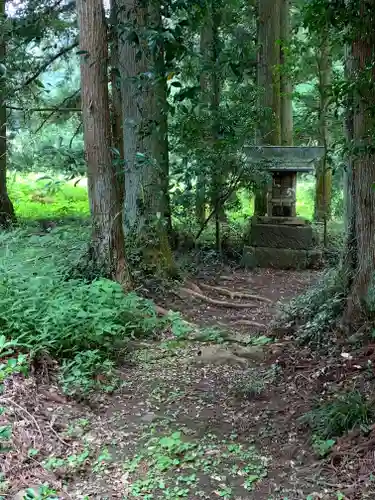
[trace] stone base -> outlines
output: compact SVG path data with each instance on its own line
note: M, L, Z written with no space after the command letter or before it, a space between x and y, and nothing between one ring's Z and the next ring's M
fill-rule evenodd
M250 245L256 247L262 247L284 249L306 250L314 247L313 238L313 230L311 226L307 225L268 224L264 224L255 222L251 225Z
M245 246L242 261L242 265L247 268L254 268L259 267L264 268L287 269L307 269L321 266L322 252L316 249L306 250L278 248L262 247Z
M311 225L311 222L309 220L299 217L284 217L260 216L253 219L253 223L266 224L277 224L295 226L302 226Z

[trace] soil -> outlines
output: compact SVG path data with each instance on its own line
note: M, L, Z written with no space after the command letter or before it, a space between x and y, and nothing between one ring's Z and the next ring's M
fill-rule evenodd
M218 268L200 273L182 287L220 303L218 305L177 289L172 297L158 302L162 307L181 312L183 319L200 327L186 337L180 332L166 332L161 339L151 342L134 342L129 361L120 369L123 386L112 394L101 393L79 403L64 396L56 384L36 385L37 377L12 377L6 388L3 400L10 394L14 430L14 451L0 467L5 474L0 484L6 498L15 498L15 494L24 488L47 483L57 492L59 498L122 499L241 499L278 500L375 498L373 483L375 434L371 428L366 439L352 435L339 442L328 459L318 459L312 450L310 433L297 419L311 408L316 398L329 390L335 390L344 380L355 378L368 361L368 351L356 360L349 357L324 359L306 349L296 346L290 338L272 338L271 322L282 303L299 294L319 278L319 271L251 271ZM250 308L226 307L219 302L252 303ZM253 299L237 297L241 293L259 296Z

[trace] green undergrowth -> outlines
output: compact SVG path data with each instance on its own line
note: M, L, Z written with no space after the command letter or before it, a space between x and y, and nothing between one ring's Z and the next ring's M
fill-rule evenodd
M126 462L124 466L128 483L126 494L128 499L141 498L145 500L189 498L213 498L207 495L207 484L209 484L215 498L231 499L236 498L239 490L245 495L255 487L267 474L267 459L261 456L255 447L238 443L236 435L228 440L223 440L212 434L208 434L199 439L187 430L181 429L174 431L169 429L163 436L154 429L142 448L134 457Z
M345 278L336 268L325 273L318 283L311 287L306 292L292 300L288 305L284 307L278 322L282 324L296 327L296 337L299 343L316 348L323 348L329 346L334 340L330 333L343 311L346 295L346 282Z
M27 228L0 234L0 329L5 338L16 343L15 349L21 352L30 352L33 357L46 353L59 360L66 385L77 384L80 391L93 388L93 375L105 371L108 375L107 386L111 387L115 364L119 356L124 356L128 339L139 337L155 337L166 325L166 320L160 320L157 316L152 303L132 293L125 295L118 284L102 278L88 283L83 279L70 279L71 271L84 255L88 238L87 230L76 224L59 228L42 237L30 236Z
M312 410L305 414L300 419L300 423L308 426L312 432L312 446L315 452L318 456L323 457L329 453L336 442L336 439L341 437L352 430L358 429L366 435L370 430L371 426L375 421L375 401L370 399L358 390L354 390L336 395L328 400L319 402Z

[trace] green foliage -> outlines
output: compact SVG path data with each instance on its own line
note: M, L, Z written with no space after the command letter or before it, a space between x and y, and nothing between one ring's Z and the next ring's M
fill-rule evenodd
M14 374L19 373L26 374L28 370L28 366L27 357L23 354L19 354L14 356L9 357L4 361L0 361L0 395L3 390L3 382L10 376ZM2 359L6 356L9 356L10 352L3 354L0 350L0 355ZM5 337L1 335L0 340Z
M111 392L118 388L121 381L116 372L116 365L114 361L105 357L102 351L98 350L89 350L76 354L72 360L64 360L61 369L61 383L65 394L72 395L76 394L85 395L96 390L103 390L106 392Z
M136 456L126 464L125 469L131 477L129 492L129 498L154 498L167 499L190 498L202 496L201 491L202 483L214 474L218 466L225 471L225 480L220 481L220 486L217 490L217 495L223 498L230 498L231 486L230 482L238 484L238 477L242 478L242 486L245 490L252 491L257 483L266 475L266 460L260 456L254 447L247 447L236 442L218 441L216 437L210 434L198 439L193 439L179 430L174 432L170 431L163 436L152 436L146 444L144 451Z
M79 453L74 454L70 455L66 458L62 458L51 456L43 463L44 468L49 471L55 471L60 469L67 468L77 470L83 469L84 466L90 456L90 449L85 449Z
M21 219L35 220L36 219L62 219L69 216L87 217L89 214L89 208L87 192L86 188L61 181L55 180L52 182L48 177L40 180L41 176L31 176L26 177L11 177L8 182L8 188L17 216Z
M9 156L9 163L8 167L10 171L22 173L27 173L54 172L55 175L63 175L69 178L79 177L86 174L86 166L84 160L84 151L82 134L70 145L71 138L74 137L77 127L77 122L74 118L66 122L50 124L37 133L32 133L29 129L20 131L10 143Z
M153 336L165 325L164 320L159 320L151 302L140 298L134 293L125 295L120 285L104 279L89 283L79 279L69 279L71 267L84 255L87 232L79 234L74 227L58 230L42 238L29 237L22 231L2 234L0 238L0 324L4 337L17 342L18 349L30 350L33 356L45 351L59 358L63 365L62 372L66 377L66 386L72 386L84 391L96 385L89 377L105 374L104 386L109 390L113 385L113 361L126 349L126 340L138 336ZM16 367L24 360L18 358Z
M24 498L26 500L56 500L58 499L58 495L56 491L51 487L47 484L45 484L40 486L36 492L35 493L34 489L30 488L26 490L26 494Z
M336 441L333 439L322 439L317 436L313 436L312 441L312 446L314 451L316 455L322 458L329 454L333 446L335 445Z
M318 283L309 289L303 294L292 300L288 305L284 307L282 315L279 321L284 324L287 323L291 326L295 326L297 340L302 344L307 344L316 348L326 347L332 343L333 339L329 332L335 326L337 319L343 311L346 298L346 291L347 281L344 275L335 269L326 272Z
M329 440L333 438L337 438L354 429L359 427L363 432L368 432L370 426L375 420L375 406L373 400L368 400L362 393L357 390L338 395L331 400L321 404L300 418L300 422L309 426L316 436L315 441L316 439L325 440Z
M10 426L0 426L0 454L2 454L8 451L9 451L9 447L7 445L10 439L12 434L12 430Z
M134 294L124 295L120 285L102 279L90 284L77 280L64 282L50 276L24 277L14 271L0 279L0 322L3 332L8 336L35 350L46 350L59 356L68 351L72 356L86 349L98 349L109 352L113 349L114 344L120 346L122 340L134 335L152 331L158 324L151 304L144 301ZM3 273L6 266L0 264ZM146 319L151 314L151 319Z
M315 179L309 175L298 179L297 184L297 193L296 208L297 216L303 217L308 220L312 220L314 213L315 182Z
M21 373L26 375L28 370L28 364L26 355L21 354L15 355L13 348L17 347L17 342L13 340L8 341L4 335L0 335L0 396L4 390L4 381L9 377L15 374ZM0 426L0 454L5 453L11 448L8 445L12 435L12 428L8 425ZM0 416L6 411L5 407L0 406Z

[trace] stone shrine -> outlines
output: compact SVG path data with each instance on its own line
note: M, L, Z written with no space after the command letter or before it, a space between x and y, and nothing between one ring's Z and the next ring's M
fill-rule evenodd
M280 269L305 269L317 265L321 258L321 252L314 247L313 230L310 222L297 216L296 209L296 198L297 176L299 172L314 172L314 163L324 155L324 147L304 147L248 146L245 150L250 163L263 164L271 174L271 181L268 186L267 199L267 215L262 217L252 217L250 232L248 244L245 244L243 256L243 265L250 268L259 267L268 267Z

